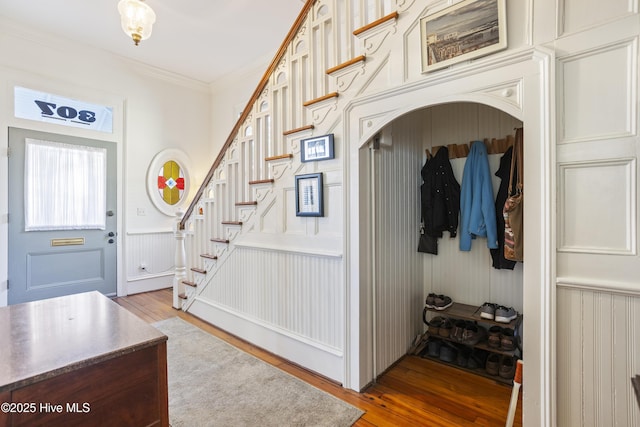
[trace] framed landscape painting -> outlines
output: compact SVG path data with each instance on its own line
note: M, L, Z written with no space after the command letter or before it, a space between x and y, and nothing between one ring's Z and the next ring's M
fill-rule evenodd
M472 59L502 50L507 47L506 12L505 0L464 0L433 14L421 18L420 25L422 65L422 72L429 72L449 66L459 62Z

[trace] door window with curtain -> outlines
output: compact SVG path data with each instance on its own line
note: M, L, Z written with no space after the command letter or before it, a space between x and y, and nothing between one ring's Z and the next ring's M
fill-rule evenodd
M26 138L25 143L25 231L91 229L105 230L107 149L97 147L81 146Z

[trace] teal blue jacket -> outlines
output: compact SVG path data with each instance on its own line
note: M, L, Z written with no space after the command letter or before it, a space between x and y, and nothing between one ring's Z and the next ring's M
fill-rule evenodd
M498 248L496 216L495 203L486 147L482 141L474 141L472 145L464 167L461 187L460 206L460 217L461 215L459 238L459 246L461 251L470 251L472 242L476 237L487 237L487 248L494 249Z

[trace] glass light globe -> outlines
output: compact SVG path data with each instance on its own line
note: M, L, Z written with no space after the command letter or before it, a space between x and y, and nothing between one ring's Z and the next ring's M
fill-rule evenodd
M118 10L121 16L121 23L123 31L134 40L135 45L138 45L140 41L150 37L152 30L152 26L156 19L154 11L146 4L139 0L121 0L118 4Z

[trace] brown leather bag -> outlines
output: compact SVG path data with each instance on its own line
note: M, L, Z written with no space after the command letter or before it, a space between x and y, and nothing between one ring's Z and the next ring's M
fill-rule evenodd
M505 226L504 258L515 261L523 261L524 257L523 250L523 128L517 128L511 164L509 187L509 195L504 205L503 214ZM512 185L516 179L516 186Z

